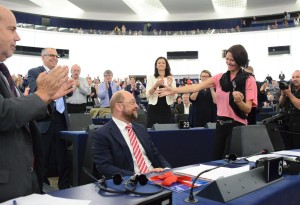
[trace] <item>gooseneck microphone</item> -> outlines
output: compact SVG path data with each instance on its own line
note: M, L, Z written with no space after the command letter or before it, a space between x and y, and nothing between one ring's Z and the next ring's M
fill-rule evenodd
M208 172L224 166L228 164L230 164L235 161L236 161L237 157L237 155L233 153L229 153L231 154L226 155L226 159L224 164L214 167L210 169L205 170L199 173L194 179L192 183L189 195L189 197L184 200L185 202L190 203L197 203L198 201L199 200L195 198L193 192L195 183L201 175Z
M300 135L300 133L290 131L282 130L275 128L274 128L270 130L274 132L274 131L278 132L276 131L290 134L293 134Z
M93 176L90 172L86 167L82 167L83 172L85 173L92 179L96 182L99 182L97 178Z
M87 168L83 167L82 170L92 179L99 184L97 185L101 191L110 193L115 194L133 194L141 196L149 196L157 194L163 191L163 187L159 184L148 184L148 186L152 186L153 188L149 191L151 192L144 192L136 191L136 189L138 185L138 183L143 186L147 185L148 179L146 175L142 174L141 175L135 174L128 179L124 184L124 189L122 190L113 189L108 187L107 185L105 176L102 176L102 178L98 180L91 174ZM114 184L119 185L124 181L122 175L118 173L113 176L113 182Z
M183 200L188 203L197 203L198 201L199 200L194 197L193 189L194 191L194 186L199 177L203 174L211 171L221 167L225 166L229 164L233 164L237 162L237 161L244 160L247 162L245 163L239 163L242 164L248 164L249 162L247 158L258 155L263 154L268 154L268 150L266 149L262 149L260 152L250 155L246 157L244 157L237 159L237 155L233 153L226 155L225 163L221 165L214 167L210 169L205 170L199 173L194 179L192 183L191 189L190 190L189 197Z
M107 187L107 184L105 176L102 176L102 178L98 180L91 174L87 168L83 167L82 166L82 170L92 179L99 184L95 186L98 186L101 191L114 194L123 194L127 193L127 190L118 190L112 189ZM121 176L121 178L123 177L119 174L117 174L113 176L113 182L118 185L122 183L122 179L120 179Z
M189 195L189 197L183 200L186 202L189 203L197 203L198 201L199 200L195 198L193 192L195 183L201 175L205 173L216 169L226 165L230 163L229 161L229 163L225 163L219 166L206 170L203 171L198 174L194 179L192 183Z

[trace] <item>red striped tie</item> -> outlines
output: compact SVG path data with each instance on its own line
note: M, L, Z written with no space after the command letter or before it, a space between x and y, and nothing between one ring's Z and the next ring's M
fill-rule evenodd
M142 174L146 173L148 171L148 167L142 155L140 147L136 136L131 126L132 125L127 125L126 128L128 131L130 142L131 143L134 155L141 173Z

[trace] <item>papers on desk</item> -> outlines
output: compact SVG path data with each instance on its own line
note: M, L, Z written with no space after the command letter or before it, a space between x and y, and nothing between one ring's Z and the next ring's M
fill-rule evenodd
M86 205L90 204L91 201L87 200L65 199L67 198L54 197L49 195L32 194L24 197L22 197L16 198L5 202L1 205L9 205L16 204L12 202L15 200L17 205Z
M299 162L300 158L299 160L300 156L300 150L281 150L283 151L272 152L278 156L283 157L284 160L290 161Z
M279 155L278 154L270 153L271 154L266 154L251 156L253 157L248 157L247 160L252 162L256 162L258 159L264 158L268 157L266 158L279 157Z
M246 166L236 167L237 168L220 167L216 169L212 170L202 174L200 177L200 178L204 178L210 180L215 180L233 175L247 171L249 171L250 167L249 165L244 165ZM198 166L188 167L190 168L181 169L174 171L174 174L183 175L187 175L193 177L195 177L200 173L206 170L208 170L216 167L218 166L204 165L202 164Z
M298 150L283 150L281 151L273 152L274 154L285 155L291 156L300 157L300 151Z

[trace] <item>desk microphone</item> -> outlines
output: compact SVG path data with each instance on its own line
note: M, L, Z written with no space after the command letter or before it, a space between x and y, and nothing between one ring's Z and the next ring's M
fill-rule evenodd
M273 131L277 132L275 131L286 133L293 134L300 135L300 133L290 131L282 130L276 128L272 128L271 131L275 132Z
M89 170L85 167L82 167L83 172L84 172L92 179L96 182L99 183L99 180L91 174Z
M245 157L244 157L237 159L237 155L233 153L231 153L228 155L226 157L225 163L223 164L201 172L195 177L192 183L189 195L189 197L183 200L188 203L197 203L198 201L199 200L195 198L193 192L195 182L197 181L199 177L203 174L221 167L224 167L225 165L232 164L236 163L237 161L244 160L246 161L246 163L242 163L240 164L245 164L249 163L248 159L247 158L258 155L263 154L267 154L268 152L268 150L266 149L262 149L261 151L252 155Z
M115 194L123 194L127 193L127 190L118 190L112 189L107 187L106 179L105 176L102 176L101 180L100 178L99 180L94 177L87 168L83 167L82 168L83 172L84 172L92 179L99 184L95 186L98 186L101 191L110 193ZM117 183L121 184L122 180L120 180L120 176L121 175L117 174L112 177L114 177L113 180L115 184Z

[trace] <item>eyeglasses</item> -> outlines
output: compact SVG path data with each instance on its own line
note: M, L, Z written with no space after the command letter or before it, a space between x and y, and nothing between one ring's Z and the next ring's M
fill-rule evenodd
M207 78L211 76L209 76L199 76L202 78Z
M136 104L136 100L130 100L132 101L124 102L117 102L120 103L128 103L132 105Z
M48 56L54 58L59 58L59 56L54 54L45 54L42 56Z

